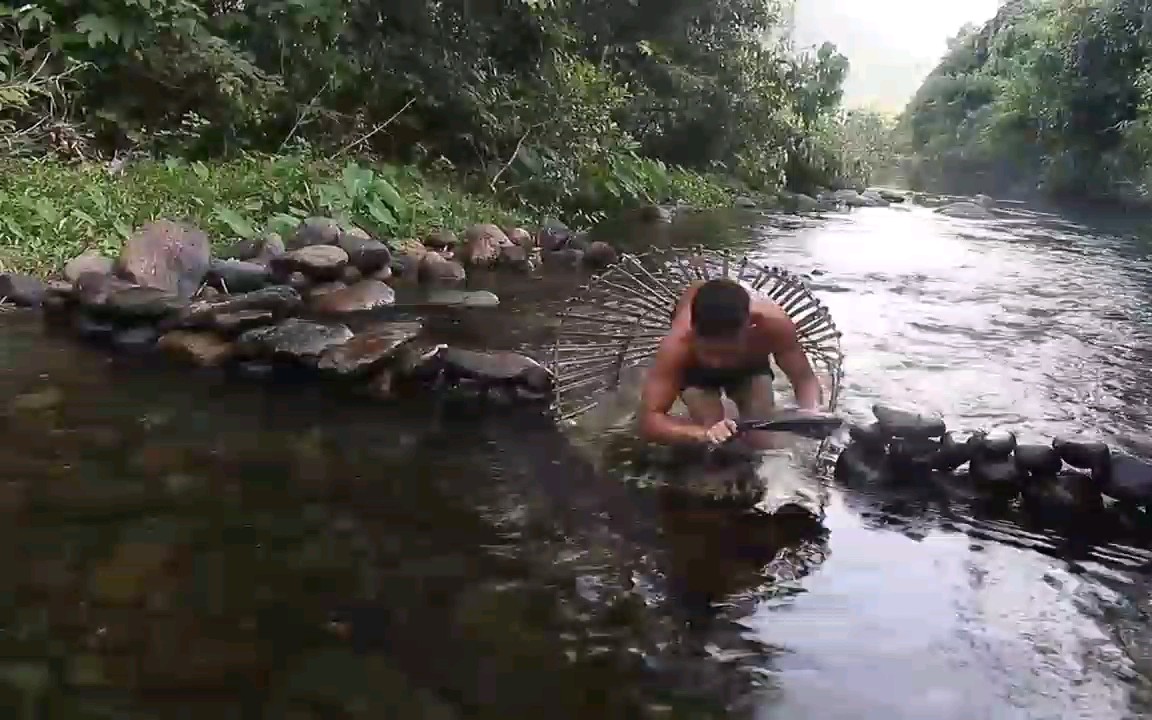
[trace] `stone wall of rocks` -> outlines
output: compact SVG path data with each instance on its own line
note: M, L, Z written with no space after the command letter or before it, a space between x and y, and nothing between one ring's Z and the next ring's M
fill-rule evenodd
M554 221L536 231L475 224L458 236L447 228L430 233L423 241L382 241L357 227L344 227L329 218L310 218L285 240L274 234L238 243L214 257L208 236L195 227L167 220L150 223L131 236L116 259L90 252L68 261L59 278L46 279L14 274L0 275L0 301L43 309L45 320L86 340L123 352L152 353L197 366L229 368L249 377L266 378L282 371L305 372L355 383L377 397L389 397L405 384L443 388L464 386L514 400L550 400L553 381L550 372L529 357L510 352L489 353L422 342L420 320L381 319L396 300L396 287L406 284L425 288L438 305L495 306L500 300L494 293L461 289L471 268L527 273L538 265L598 269L617 260L617 251L605 242L592 242Z
M1098 518L1106 507L1105 496L1121 506L1146 509L1152 502L1152 463L1115 450L1100 441L1059 437L1048 443L1022 443L1010 431L974 432L963 435L948 431L943 418L879 404L873 406L874 424L851 428L851 441L837 459L836 476L845 482L892 486L901 484L965 486L977 498L1008 503L1020 500L1024 505L1045 512Z

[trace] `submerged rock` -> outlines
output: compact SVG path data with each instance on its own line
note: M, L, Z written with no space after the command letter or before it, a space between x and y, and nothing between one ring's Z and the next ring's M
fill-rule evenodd
M312 363L325 351L332 347L341 345L353 337L352 331L344 324L324 324L291 318L274 326L257 328L241 334L236 343L238 354L243 358L264 360L289 359L308 364Z
M529 357L513 352L484 352L452 347L443 347L425 360L430 369L443 372L449 380L470 380L485 385L513 385L536 393L545 394L552 390L554 379L551 372Z
M111 337L112 344L118 349L125 352L145 352L154 348L159 335L154 325L139 325L133 327L117 330Z
M210 246L208 236L201 230L167 220L159 220L145 226L129 238L122 249L118 263L119 274L142 286L161 289L177 297L186 299L192 297L203 281L210 264Z
M950 217L964 219L990 219L995 216L986 208L973 202L962 201L953 203L936 208L934 212Z
M603 241L596 241L591 243L583 258L584 263L593 268L602 269L614 263L619 259L619 255L615 248Z
M165 351L201 366L215 366L223 364L234 355L234 345L210 332L176 330L163 335L158 342L158 346Z
M342 376L358 376L367 375L379 370L394 360L402 346L417 336L422 331L422 324L418 322L398 322L381 325L355 335L344 344L327 349L320 357L317 366L320 370Z
M317 313L328 314L341 314L373 310L392 305L395 301L395 291L387 284L381 281L368 279L361 281L351 286L314 296L310 301L310 308Z
M466 271L460 263L446 258L435 252L428 252L419 259L417 266L416 277L420 283L432 285L441 285L456 284L462 282L466 279Z
M45 284L39 278L29 275L14 273L2 273L0 277L0 298L7 302L24 307L37 307L42 304L46 290Z
M494 307L500 304L499 297L492 292L480 290L474 291L468 291L442 288L430 289L425 299L425 304L440 306L485 307Z

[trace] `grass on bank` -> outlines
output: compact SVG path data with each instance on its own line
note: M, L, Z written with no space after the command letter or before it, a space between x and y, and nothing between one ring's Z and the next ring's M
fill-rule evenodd
M532 207L514 195L468 192L460 182L432 176L415 167L359 164L280 156L248 157L216 163L188 162L176 159L134 162L115 173L103 164L68 164L52 161L0 161L0 270L47 274L87 249L113 254L137 227L160 217L195 222L219 245L270 231L287 233L307 216L330 216L359 225L385 238L420 237L432 228L445 227L459 232L472 223L536 224L553 209ZM612 205L641 204L645 199L680 197L702 207L730 203L733 191L698 174L648 165L641 158L639 172L625 178L604 178L595 189Z

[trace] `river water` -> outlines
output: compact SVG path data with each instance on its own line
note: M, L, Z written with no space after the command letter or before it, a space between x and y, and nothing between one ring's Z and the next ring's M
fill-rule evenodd
M1152 552L1128 547L1067 548L1057 537L956 508L941 508L832 485L825 533L804 535L724 511L682 507L660 492L627 483L629 469L579 451L533 418L433 412L425 402L386 407L307 386L258 387L97 353L45 334L33 317L4 314L0 392L0 706L13 718L218 718L646 718L902 719L1135 718L1152 714L1149 583L1141 570ZM1007 427L1025 439L1088 435L1148 456L1151 284L1148 247L1119 222L1087 224L1024 211L990 222L949 220L922 208L893 208L807 219L750 214L690 216L672 226L605 228L638 244L720 243L811 276L841 330L847 359L841 410L863 420L877 399L941 412L955 428ZM482 317L445 317L445 332L515 348L532 322L572 290L550 282L503 289L507 307Z

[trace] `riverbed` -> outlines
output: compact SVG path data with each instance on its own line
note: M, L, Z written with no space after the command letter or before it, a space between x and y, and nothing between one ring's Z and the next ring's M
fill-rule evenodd
M0 448L0 705L19 718L553 718L996 719L1137 718L1152 712L1147 549L1118 546L1069 550L1056 537L996 520L831 486L824 533L803 535L723 511L683 507L656 490L629 482L629 466L602 462L530 416L435 412L429 403L383 405L297 385L264 387L103 354L45 334L34 316L12 311L1 316ZM808 276L842 332L846 362L840 410L860 420L878 400L942 413L958 429L1006 427L1025 440L1070 435L1099 438L1147 458L1152 394L1152 265L1147 244L1119 221L1082 221L1018 208L991 222L948 219L923 208L891 207L803 218L746 212L689 215L670 226L607 226L599 232L632 245L718 244ZM445 335L512 349L533 341L532 327L575 287L554 279L499 288L506 307L440 319ZM611 458L630 441L614 437Z

